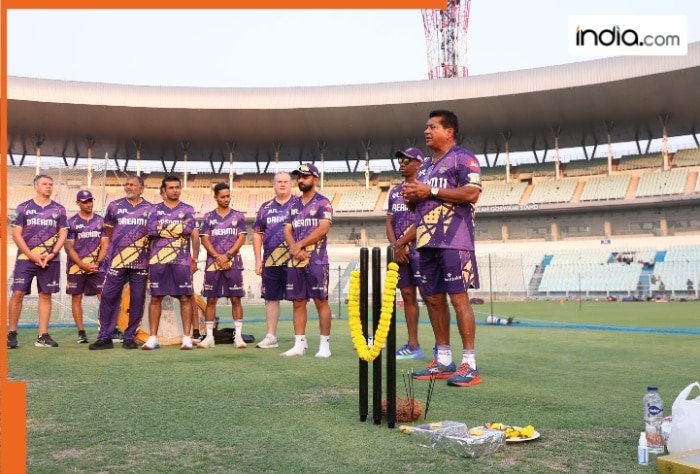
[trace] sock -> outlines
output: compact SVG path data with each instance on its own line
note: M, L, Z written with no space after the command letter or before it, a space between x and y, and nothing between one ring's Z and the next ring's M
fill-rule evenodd
M206 328L206 332L207 336L213 337L214 335L214 321L206 321L205 324Z
M80 335L86 335L86 334L85 330L79 330L78 333Z
M305 348L305 334L301 334L303 335L295 335L295 342L294 346L297 347Z
M240 320L234 320L235 333L235 337L238 338L242 338L242 333L243 321L242 319Z
M444 366L449 366L452 362L452 356L451 349L450 345L437 345L437 362Z
M322 335L320 337L320 347L329 346L329 344L330 336L326 336Z
M192 335L193 339L198 339L200 337L200 333L199 329L194 329Z
M473 349L464 349L463 352L462 363L468 363L470 367L476 370L477 368L475 360L475 350Z

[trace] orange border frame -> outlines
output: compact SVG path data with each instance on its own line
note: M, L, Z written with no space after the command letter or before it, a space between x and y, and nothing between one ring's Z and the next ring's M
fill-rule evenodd
M81 0L4 0L0 10L0 71L1 75L0 86L0 182L0 226L7 221L7 172L7 9L199 9L445 9L447 0L341 0L329 5L327 1L315 0L269 0L265 2L226 0L204 0L196 2L185 0L123 0L118 2L110 0L97 4L93 1ZM7 279L6 230L0 230L0 280L2 287L0 294L0 471L16 474L26 472L26 384L22 382L9 382L6 341L7 313Z

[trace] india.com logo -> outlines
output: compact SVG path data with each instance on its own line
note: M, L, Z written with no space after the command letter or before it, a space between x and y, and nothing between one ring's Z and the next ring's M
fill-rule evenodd
M681 46L681 37L676 34L662 34L650 35L652 34L640 35L635 29L629 28L623 30L618 24L610 28L600 30L588 29L584 29L579 26L576 29L576 46L587 46L587 45L608 47L613 46L629 46L648 47Z

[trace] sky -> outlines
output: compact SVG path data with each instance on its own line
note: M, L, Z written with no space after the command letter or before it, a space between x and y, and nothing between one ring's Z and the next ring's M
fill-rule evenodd
M15 76L112 83L165 86L230 87L285 87L375 83L427 79L426 47L421 14L419 10L56 10L9 10L8 15L8 74ZM592 0L580 1L534 0L528 1L472 0L468 33L468 64L470 76L560 64L588 59L569 55L566 38L569 15L606 15L617 14L664 15L687 15L689 41L700 41L700 1L668 1Z

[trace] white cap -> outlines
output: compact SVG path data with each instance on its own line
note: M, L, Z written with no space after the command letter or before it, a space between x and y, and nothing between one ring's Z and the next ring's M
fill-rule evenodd
M639 443L640 446L647 446L646 432L640 432Z

